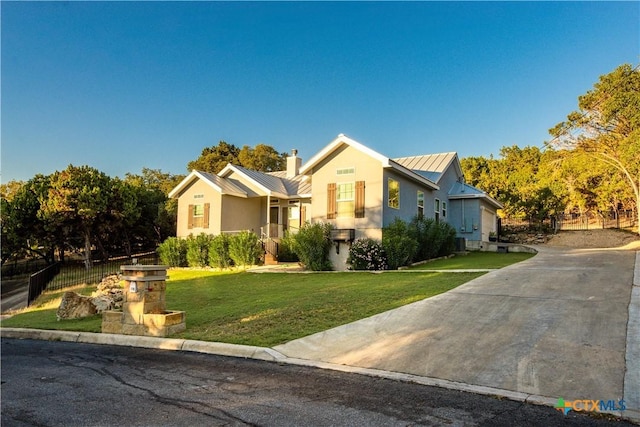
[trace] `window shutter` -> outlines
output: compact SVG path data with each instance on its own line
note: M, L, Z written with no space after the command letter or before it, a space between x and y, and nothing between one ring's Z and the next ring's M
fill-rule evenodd
M337 215L336 190L336 183L329 183L327 189L327 219L335 219Z
M355 196L355 218L365 218L365 181L356 181Z
M306 206L300 206L300 210L299 227L301 227L305 224L306 218Z
M194 205L190 204L188 207L188 229L192 229L194 224Z
M210 203L205 203L204 206L204 213L203 224L203 228L209 228L209 221L210 207Z

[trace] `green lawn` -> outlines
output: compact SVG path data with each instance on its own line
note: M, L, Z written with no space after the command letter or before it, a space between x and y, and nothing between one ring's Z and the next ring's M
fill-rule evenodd
M411 267L411 269L428 270L472 269L498 269L533 257L536 254L522 253L469 252L467 255L456 256L451 258L434 261Z
M187 311L187 331L172 337L263 346L272 346L360 319L448 291L483 274L479 273L442 273L424 272L402 273L316 273L304 274L228 272L224 273L200 270L175 269L169 271L170 278L167 284L167 309ZM43 294L28 310L2 321L3 327L14 327L101 332L101 316L75 320L56 321L55 315L63 291ZM529 254L507 254L473 253L469 255L425 264L419 268L453 269L462 268L497 268L528 258ZM74 291L89 295L96 287L73 288Z
M445 274L441 273L385 274L357 273L286 274L226 273L192 270L171 270L166 293L167 308L173 310L186 310L188 330L173 337L264 346L272 346L410 303L447 291L480 275L476 273ZM39 309L23 313L2 321L2 326L101 332L101 316L78 320L56 320L55 294L49 294L50 303Z

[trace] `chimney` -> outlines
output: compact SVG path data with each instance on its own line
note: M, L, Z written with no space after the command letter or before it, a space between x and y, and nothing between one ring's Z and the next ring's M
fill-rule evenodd
M290 156L287 157L287 161L286 178L292 178L298 175L300 167L301 167L302 159L297 156L297 149L293 149Z

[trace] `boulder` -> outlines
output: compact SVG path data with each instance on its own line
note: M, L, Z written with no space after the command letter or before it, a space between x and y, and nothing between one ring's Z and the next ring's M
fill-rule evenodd
M103 311L122 308L124 297L124 290L121 284L121 276L118 274L113 274L103 278L98 286L96 291L92 293L92 296L99 313Z
M62 300L56 314L57 320L66 319L72 319L86 317L96 315L97 311L96 307L92 301L92 297L84 296L78 294L74 292L69 291L64 293Z
M72 319L91 316L110 310L122 308L122 304L124 299L124 291L121 285L121 279L119 274L113 274L102 279L95 292L90 296L83 296L74 292L69 291L64 294L56 315L58 320L63 319Z

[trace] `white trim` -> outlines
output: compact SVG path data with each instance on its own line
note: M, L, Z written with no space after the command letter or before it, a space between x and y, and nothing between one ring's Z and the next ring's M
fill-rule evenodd
M173 198L179 197L179 193L183 191L186 186L196 179L199 179L203 181L215 190L222 194L227 194L233 195L239 197L248 197L247 194L239 189L237 192L225 192L220 186L213 182L204 175L198 171L194 170L181 181L174 189L169 192L168 197Z
M331 142L314 156L300 168L299 173L306 174L325 158L336 150L341 146L346 144L358 150L380 162L383 168L393 168L409 178L425 185L434 190L440 190L439 186L433 182L405 167L385 156L354 140L342 134L341 134Z

